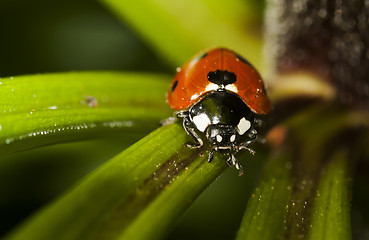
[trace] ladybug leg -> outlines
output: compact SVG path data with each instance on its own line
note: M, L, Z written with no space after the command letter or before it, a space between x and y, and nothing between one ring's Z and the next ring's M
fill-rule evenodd
M213 159L213 156L215 149L211 149L209 152L208 159L209 164Z
M256 152L252 149L248 147L247 148L247 141L246 143L242 143L242 144L246 144L246 145L240 145L238 149L238 151L244 150L248 150L253 156L255 153Z
M188 117L187 115L183 120L183 126L188 135L192 137L192 139L196 142L194 143L188 143L187 142L186 147L193 148L199 148L203 146L203 141L198 135L195 131L193 127L192 126L191 122Z
M233 167L234 166L232 162L232 158L233 157L229 156L226 162L227 162L228 166Z
M160 122L162 126L163 126L177 122L178 118L183 118L187 116L188 116L188 111L186 110L182 110L180 111L174 112L173 116L163 120Z
M188 117L189 113L188 110L179 110L181 111L177 111L174 113L177 118L183 118Z
M229 156L227 161L228 165L233 166L235 166L238 171L239 169L239 176L243 175L243 168L241 164L239 163L232 152L231 153L230 151Z
M255 141L257 136L257 132L253 127L250 131L250 133L248 133L248 137L253 141L254 139Z
M251 129L250 133L248 135L250 138L250 140L240 143L238 147L237 146L237 151L244 150L248 150L253 156L255 153L255 151L247 146L257 140L257 131L255 129Z

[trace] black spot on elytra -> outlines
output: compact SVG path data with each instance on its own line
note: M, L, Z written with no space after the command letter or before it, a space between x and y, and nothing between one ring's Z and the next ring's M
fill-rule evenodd
M209 81L218 85L222 85L225 86L229 84L236 82L236 75L232 72L217 70L215 71L209 72L207 76Z
M178 80L177 80L173 83L171 91L173 92L176 88L178 84Z
M251 63L241 56L237 54L235 54L238 59L243 62L251 66L252 67L253 67Z

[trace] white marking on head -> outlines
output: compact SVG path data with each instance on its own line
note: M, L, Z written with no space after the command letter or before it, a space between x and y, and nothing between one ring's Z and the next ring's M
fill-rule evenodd
M236 135L233 134L230 138L230 142L234 142L236 138Z
M220 87L218 85L213 83L210 83L206 86L205 91L205 92L214 91L218 89Z
M193 119L192 119L194 124L197 128L199 131L204 132L207 126L210 125L210 120L206 114L204 113L198 115L193 117Z
M225 86L225 89L235 93L239 92L238 91L237 87L233 84L229 84Z
M216 135L216 141L220 143L222 140L223 139L221 135Z
M240 135L243 135L246 131L250 129L251 125L250 121L247 120L243 117L240 121L238 125L237 126L238 131Z

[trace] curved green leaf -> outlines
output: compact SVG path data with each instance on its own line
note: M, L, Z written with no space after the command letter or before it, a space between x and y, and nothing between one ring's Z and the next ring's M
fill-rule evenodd
M284 231L284 221L286 213L286 207L290 198L292 188L290 163L286 154L282 154L270 159L264 171L263 176L248 202L246 210L237 235L237 240L248 239L283 239Z
M341 150L334 155L328 165L320 181L316 191L314 204L313 206L308 239L320 240L318 239L347 240L352 239L350 218L351 200L351 191L350 193L351 180L348 173L348 165L347 163L348 157L347 153Z
M42 145L71 140L81 139L102 134L114 133L132 128L136 130L142 128L153 129L159 125L159 121L170 115L170 110L165 101L165 93L168 87L169 77L164 75L108 72L84 72L76 73L69 73L45 74L6 78L0 79L0 152L7 152L23 150Z
M106 163L93 172L63 196L27 221L6 239L99 239L157 239L167 233L168 229L178 217L191 203L227 166L224 161L216 157L212 163L208 163L204 154L200 158L199 151L182 147L184 142L189 139L187 135L179 124L170 124L155 131Z
M288 122L290 143L275 153L264 170L264 175L254 193L250 199L238 234L237 239L296 239L300 238L317 239L351 239L350 216L349 212L350 206L350 183L348 154L344 150L349 152L350 144L339 142L332 144L335 135L341 133L342 129L350 129L350 127L367 126L367 117L366 113L351 112L345 113L337 112L322 105L313 108L291 118ZM353 163L353 158L358 156L351 156L350 162ZM325 174L321 173L325 168Z

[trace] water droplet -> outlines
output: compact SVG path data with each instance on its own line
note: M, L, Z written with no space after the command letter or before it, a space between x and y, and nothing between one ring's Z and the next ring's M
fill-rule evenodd
M96 98L93 96L86 96L84 97L85 99L84 103L82 100L81 103L86 104L90 107L93 108L91 107L96 107L98 106L98 102Z

